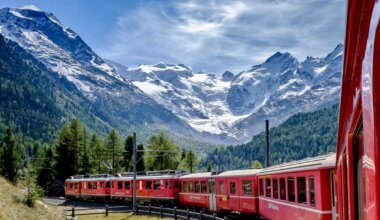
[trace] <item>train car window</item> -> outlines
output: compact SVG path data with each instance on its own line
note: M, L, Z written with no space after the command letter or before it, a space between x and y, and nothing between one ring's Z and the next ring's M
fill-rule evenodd
M98 187L98 186L97 182L94 182L93 185L93 189L97 189Z
M260 179L259 182L260 191L259 189L260 193L259 191L260 195L260 196L264 196L264 190L263 179Z
M221 195L223 195L225 194L224 191L225 193L224 188L224 182L223 181L219 181L219 191Z
M166 180L165 183L165 188L167 189L171 189L172 187L172 181L168 180Z
M278 199L278 180L277 178L273 178L273 198Z
M106 182L106 188L110 188L110 182Z
M152 181L146 181L146 188L147 190L151 190L152 188Z
M130 189L130 184L131 186L130 181L126 181L125 183L124 181L124 185L125 189Z
M293 202L295 202L295 182L294 177L289 177L287 178L288 192L288 201Z
M189 183L189 192L194 192L193 182L191 180Z
M89 182L87 184L88 189L92 189L92 184L93 183Z
M100 187L98 188L104 188L104 183L102 182L100 182Z
M243 195L252 195L252 181L250 180L243 180L242 183Z
M309 193L310 201L310 205L315 207L316 203L315 202L315 191L314 176L310 176L309 179Z
M266 197L271 197L271 179L267 178L269 179L265 179L266 185Z
M159 190L161 187L160 181L159 180L155 180L154 183L154 190Z
M230 182L230 194L236 194L236 183L234 182Z
M280 178L280 199L282 200L286 200L286 189L285 178Z
M78 183L75 183L74 186L75 189L78 189Z
M122 181L118 181L118 189L122 189L123 187L123 182Z
M205 181L201 181L201 193L207 193L207 189L206 182Z
M195 183L195 192L198 193L200 192L200 183L201 182L197 181Z
M305 204L307 203L306 194L306 178L304 177L297 177L297 191L298 199L298 203Z
M175 189L177 189L179 186L179 182L177 181L172 181L175 183L173 184Z
M70 184L69 188L72 189L73 187L73 183L70 183Z

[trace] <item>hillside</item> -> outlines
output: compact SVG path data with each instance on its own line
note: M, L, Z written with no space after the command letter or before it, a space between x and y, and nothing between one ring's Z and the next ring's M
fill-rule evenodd
M335 151L336 143L338 105L314 112L308 113L300 113L293 116L277 127L270 129L270 164L276 164L308 157L325 154L329 152ZM246 168L250 167L253 160L258 160L264 165L265 157L265 150L264 133L260 133L252 138L248 143L235 146L229 146L224 148L216 149L207 155L200 163L200 167L206 167L208 163L212 164L214 170L226 170Z
M23 201L24 195L20 189L14 186L0 176L0 220L10 220L29 219L27 220L41 219L54 220L63 219L61 211L57 207L51 206L46 206L43 202L37 201L34 208L30 208L21 202Z

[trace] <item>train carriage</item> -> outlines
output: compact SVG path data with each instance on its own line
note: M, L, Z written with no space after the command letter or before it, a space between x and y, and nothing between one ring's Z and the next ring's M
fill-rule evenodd
M136 187L136 197L139 202L144 203L157 203L167 205L173 205L178 200L179 186L179 182L178 177L184 174L184 172L176 171L156 171L151 172L147 172L146 175L140 175L136 177L137 184ZM126 174L115 177L111 179L111 198L114 200L119 200L132 201L133 191L132 187L133 185L133 176L130 174Z
M380 21L380 2L373 0L362 1L356 0L348 0L344 57L338 132L336 166L338 197L338 218L342 220L365 219L379 219L380 213L380 186L375 183L380 183L380 172L376 171L380 161L380 111Z
M216 212L216 207L215 184L215 175L218 173L210 172L203 173L197 173L193 174L185 175L179 178L181 185L181 190L179 194L179 200L181 204L190 207L194 207L207 210L212 212Z
M279 219L284 220L289 219L318 219L327 220L334 219L335 213L335 202L334 175L335 154L326 155L283 164L270 167L264 169L258 174L259 184L259 212L261 216L272 220Z
M105 201L110 198L110 175L106 174L99 174L101 175L79 176L75 176L70 178L65 181L65 193L66 197L87 200L100 200Z
M257 193L257 174L261 169L248 169L246 170L241 170L227 171L221 173L215 177L216 189L216 204L218 212L230 212L242 214L258 214Z

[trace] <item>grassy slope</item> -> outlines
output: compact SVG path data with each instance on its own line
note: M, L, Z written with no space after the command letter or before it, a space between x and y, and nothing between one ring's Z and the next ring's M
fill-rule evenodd
M0 220L13 220L26 219L30 220L39 219L49 219L47 220L63 219L61 210L56 207L52 206L48 206L38 200L34 208L30 208L23 203L22 201L24 197L23 191L8 182L4 178L0 177Z

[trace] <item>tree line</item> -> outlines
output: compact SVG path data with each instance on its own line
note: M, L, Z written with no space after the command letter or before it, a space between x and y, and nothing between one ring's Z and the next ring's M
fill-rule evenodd
M0 123L0 174L15 184L20 176L20 170L26 167L29 160L33 171L32 173L36 184L45 190L46 194L50 195L57 194L62 194L64 180L70 176L79 175L101 174L103 173L114 174L134 171L133 170L132 158L133 154L133 138L130 134L123 138L120 135L115 129L111 129L103 138L96 133L90 132L86 126L82 124L79 120L74 119L63 126L57 133L56 141L51 144L42 143L37 141L30 140L26 140L21 136L15 135L10 127L6 127ZM170 138L162 131L150 138L146 146L139 144L136 147L137 151L136 156L136 168L137 172L157 170L173 170L177 169L195 172L198 165L198 159L196 153L192 150L188 150L182 149Z

